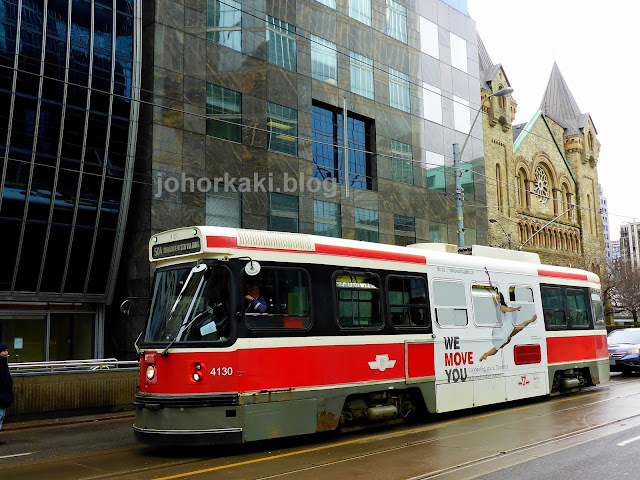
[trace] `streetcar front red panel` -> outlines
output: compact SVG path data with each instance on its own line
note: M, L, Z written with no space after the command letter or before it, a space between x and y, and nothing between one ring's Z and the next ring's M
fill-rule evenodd
M150 386L145 377L141 377L141 391L148 393L208 393L247 392L307 387L318 387L365 382L405 380L405 360L404 343L388 344L307 346L242 349L229 352L187 352L173 351L165 357L158 355L156 360L157 383ZM411 351L419 354L419 361L411 361L410 376L425 376L434 375L433 344L427 345L410 345ZM197 382L191 377L198 362L203 367L199 371L201 380ZM145 371L147 365L143 365L140 371Z

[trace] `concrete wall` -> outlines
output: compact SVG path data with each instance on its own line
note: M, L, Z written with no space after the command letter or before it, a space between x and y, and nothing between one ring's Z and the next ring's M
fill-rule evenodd
M80 410L123 411L133 408L133 403L138 383L138 370L104 370L98 371L51 374L29 375L19 375L13 374L15 402L7 411L7 418L17 419L23 416L31 416L36 414L59 413L67 413Z

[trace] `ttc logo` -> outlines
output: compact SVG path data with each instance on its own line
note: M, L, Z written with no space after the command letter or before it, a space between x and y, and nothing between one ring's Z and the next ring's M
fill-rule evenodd
M523 386L525 386L529 384L530 382L527 378L527 377L528 376L525 375L521 376L520 380L518 384L518 385Z
M368 362L368 364L372 370L378 369L382 372L388 368L392 368L396 365L396 360L390 360L389 355L385 354L386 355L376 355L376 360Z

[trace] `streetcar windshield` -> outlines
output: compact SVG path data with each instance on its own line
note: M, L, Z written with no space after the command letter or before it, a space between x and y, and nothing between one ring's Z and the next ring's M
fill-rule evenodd
M224 267L217 266L211 267L204 264L199 264L192 268L187 267L156 272L150 315L144 337L144 343L174 343L212 341L226 341L229 337L229 271Z

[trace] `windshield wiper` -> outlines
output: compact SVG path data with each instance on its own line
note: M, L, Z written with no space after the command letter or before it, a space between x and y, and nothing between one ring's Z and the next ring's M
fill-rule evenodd
M192 268L174 304L167 320L167 324L170 324L173 315L177 307L181 301L186 290L193 278L195 274L205 272L208 268L206 264L198 264ZM167 356L168 350L179 337L200 315L200 314L195 317L185 326L184 321L180 326L177 333L165 349L161 352L161 356ZM185 319L189 318L193 305L197 298L197 295L200 289L201 285L199 285L196 290L186 312Z

